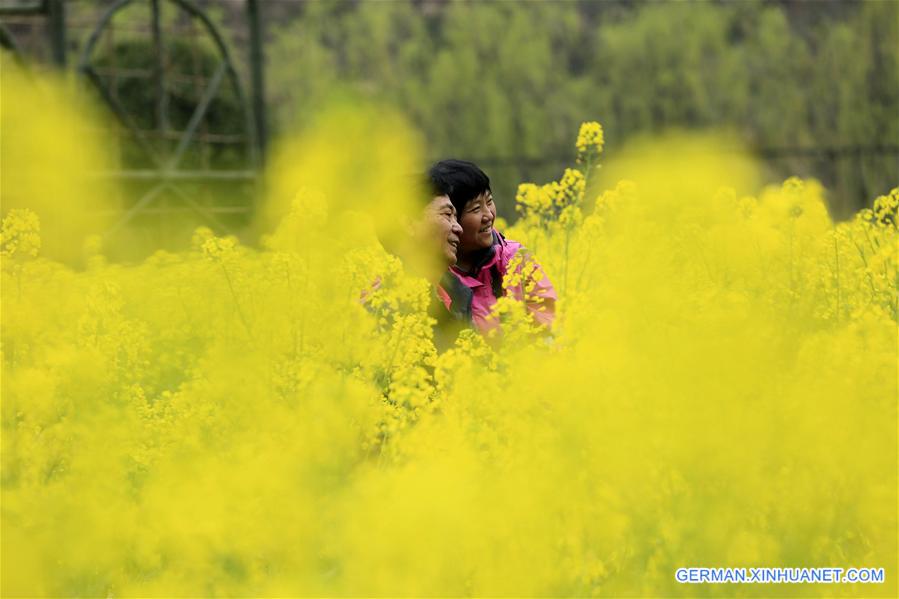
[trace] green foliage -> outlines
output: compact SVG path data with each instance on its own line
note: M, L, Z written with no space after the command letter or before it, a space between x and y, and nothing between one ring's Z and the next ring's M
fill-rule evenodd
M282 129L302 124L334 94L351 94L388 102L402 109L425 133L431 157L457 156L478 159L496 182L500 197L511 201L515 181L555 178L572 157L566 136L580 121L601 117L611 138L622 141L632 136L673 127L734 129L755 148L874 146L899 143L899 48L896 44L899 4L869 1L825 16L797 18L780 5L759 2L717 3L651 3L636 5L555 2L339 3L308 3L299 15L272 25L272 40L267 49L269 94L276 124ZM895 154L837 158L777 155L770 162L772 179L794 174L818 177L835 193L828 199L836 216L846 216L895 184ZM513 158L509 163L485 160L498 157Z

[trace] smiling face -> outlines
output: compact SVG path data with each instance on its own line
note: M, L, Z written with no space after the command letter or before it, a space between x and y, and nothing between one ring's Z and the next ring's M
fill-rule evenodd
M425 209L425 221L429 230L427 234L430 243L434 244L435 254L439 255L445 262L447 266L455 264L461 241L462 229L458 221L455 209L448 195L435 196Z
M496 210L491 191L488 190L467 202L459 217L459 223L462 229L460 252L467 253L487 248L491 246L493 242L492 230L496 215Z

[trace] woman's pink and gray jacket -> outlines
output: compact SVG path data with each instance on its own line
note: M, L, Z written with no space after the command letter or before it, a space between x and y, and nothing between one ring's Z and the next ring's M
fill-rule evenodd
M517 300L525 302L528 310L539 324L551 329L553 321L557 294L542 268L527 255L527 251L520 243L506 239L494 229L492 246L483 252L470 272L465 272L453 266L440 282L437 295L446 307L456 318L471 322L478 330L485 332L498 326L496 320L490 318L490 313L498 298L508 293ZM522 258L513 268L516 274L526 273L517 284L504 288L503 283L513 258L517 253L523 253Z

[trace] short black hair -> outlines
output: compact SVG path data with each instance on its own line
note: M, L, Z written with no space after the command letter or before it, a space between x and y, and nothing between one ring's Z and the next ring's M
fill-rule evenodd
M443 182L432 177L430 172L420 172L406 175L405 183L413 190L413 194L422 207L426 207L437 197L449 195L449 191Z
M426 201L432 200L433 198L451 194L449 193L451 188L441 177L436 177L430 170L421 178L424 190L430 194Z
M468 202L486 192L491 191L489 178L478 166L471 162L457 159L446 159L433 164L428 172L430 184L436 195L448 195L458 215L462 214L463 209Z

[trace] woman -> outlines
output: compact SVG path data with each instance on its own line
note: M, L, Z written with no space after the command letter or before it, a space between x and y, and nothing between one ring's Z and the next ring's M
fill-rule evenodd
M473 163L460 160L443 160L433 165L428 173L434 187L448 195L455 208L462 232L455 265L450 268L451 285L442 284L446 292L442 297L447 308L456 315L470 320L482 333L497 326L496 320L490 318L491 309L499 298L507 294L524 303L536 322L551 329L557 297L555 290L543 270L528 254L521 244L507 239L494 228L496 210L488 176Z

